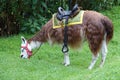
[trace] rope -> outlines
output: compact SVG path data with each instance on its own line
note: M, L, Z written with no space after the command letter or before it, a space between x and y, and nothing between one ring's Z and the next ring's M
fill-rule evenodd
M39 50L42 44L41 44L37 50L36 50L32 56L34 56Z

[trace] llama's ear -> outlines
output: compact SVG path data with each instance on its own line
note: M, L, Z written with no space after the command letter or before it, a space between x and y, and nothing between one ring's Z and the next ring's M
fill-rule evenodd
M21 38L22 43L25 43L26 41L26 40L22 35Z

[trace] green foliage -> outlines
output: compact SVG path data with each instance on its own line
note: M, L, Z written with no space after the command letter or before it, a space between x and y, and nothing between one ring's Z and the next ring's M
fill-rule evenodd
M85 0L83 1L79 0L81 1L78 0L79 5L82 7L84 8L82 9L88 9L100 11L101 10L111 9L113 6L114 5L120 5L120 0Z
M39 30L40 30L40 27L44 25L47 20L47 19L41 16L42 15L37 15L40 17L38 19L34 18L30 18L25 21L25 23L21 29L21 31L23 31L24 33L24 31L32 33L34 33Z
M20 28L22 32L33 33L34 33L40 29L43 25L44 23L45 25L46 21L51 18L53 13L57 12L58 7L61 6L66 9L68 9L68 0L0 0L0 17L5 18L6 14L8 16L14 15L16 19L19 24L20 24ZM72 1L72 5L76 4L75 3L75 1L78 1L79 6L83 7L83 9L87 9L98 10L110 9L113 5L118 5L120 4L120 0L71 0ZM2 14L3 12L4 14L4 15Z
M45 24L47 20L46 16L45 15L41 15L45 13L44 10L48 9L47 8L46 4L42 1L44 0L34 0L28 1L30 0L26 1L25 0L21 3L25 6L22 7L24 7L23 11L24 9L23 14L23 18L24 16L22 25L21 30L23 32L25 32L34 33L39 30L40 30L40 27L44 25L42 24Z

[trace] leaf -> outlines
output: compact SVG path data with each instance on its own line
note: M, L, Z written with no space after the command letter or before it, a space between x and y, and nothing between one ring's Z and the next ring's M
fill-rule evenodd
M38 29L36 30L40 30L40 27L39 26L35 27Z
M33 0L33 5L36 5L38 1L39 0Z
M45 2L41 2L42 6L47 9L47 4L46 6Z
M25 31L27 28L25 26L21 28L21 31Z
M35 28L31 28L31 32L34 33L35 33L36 29L35 31Z

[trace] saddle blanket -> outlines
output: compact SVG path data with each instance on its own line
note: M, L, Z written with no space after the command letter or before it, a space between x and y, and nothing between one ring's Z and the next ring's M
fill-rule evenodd
M71 18L69 18L68 22L68 26L79 24L82 24L84 11L83 10L79 12L75 17ZM61 28L65 26L65 19L64 19L61 21L59 21L56 17L56 12L54 15L53 13L52 20L54 30L56 28Z

